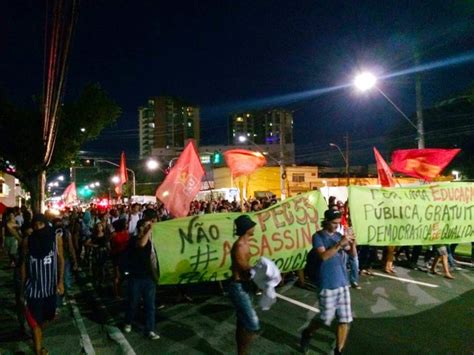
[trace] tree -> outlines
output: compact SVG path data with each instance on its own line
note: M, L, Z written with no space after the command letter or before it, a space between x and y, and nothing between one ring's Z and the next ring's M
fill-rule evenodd
M0 156L14 163L16 167L15 175L25 186L31 195L33 210L39 211L44 195L45 175L46 169L43 163L44 151L44 145L42 141L42 131L40 105L29 107L17 107L7 99L5 95L0 93ZM61 109L58 130L52 161L47 170L55 170L70 166L72 160L76 160L77 154L80 148L86 141L96 138L105 127L115 122L121 113L121 109L97 83L86 86L77 100L63 105Z
M442 101L430 108L423 110L424 123L425 129L425 140L427 148L460 148L461 152L453 161L449 167L461 171L464 177L474 179L474 86L464 92ZM391 150L400 149L416 148L415 132L411 126L407 125L405 121L401 121L391 133L390 146ZM413 121L417 120L413 117Z

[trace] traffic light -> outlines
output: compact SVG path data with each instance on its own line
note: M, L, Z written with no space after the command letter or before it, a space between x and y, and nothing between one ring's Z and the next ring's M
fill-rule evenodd
M222 164L223 160L223 157L221 152L219 151L215 151L213 155L212 161L213 165L218 165Z
M77 194L80 196L78 197L86 198L90 198L93 194L94 192L86 185L87 186L83 186L79 188L78 187Z

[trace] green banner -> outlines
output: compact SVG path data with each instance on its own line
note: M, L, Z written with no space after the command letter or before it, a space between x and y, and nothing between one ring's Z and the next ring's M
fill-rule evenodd
M426 185L417 187L376 188L356 186L349 186L349 203L352 223L358 244L381 245L424 245L462 243L474 241L474 183L443 183Z
M230 268L231 262L230 252L233 244L236 239L234 235L234 219L238 217L241 213L214 213L171 220L154 224L153 229L153 241L156 248L160 265L160 284L181 284L224 280L231 276ZM290 198L262 211L247 214L257 223L254 236L250 241L250 248L253 264L260 256L265 256L273 260L282 272L288 272L304 268L307 253L311 248L313 234L320 229L320 224L327 206L323 197L319 191L314 191Z

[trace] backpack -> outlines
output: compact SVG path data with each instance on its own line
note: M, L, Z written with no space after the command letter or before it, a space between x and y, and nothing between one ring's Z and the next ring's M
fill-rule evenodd
M313 247L307 255L306 259L306 263L304 271L305 276L307 276L311 281L317 285L319 285L320 281L320 271L322 260L319 255L316 248ZM318 233L313 234L313 239L317 237Z

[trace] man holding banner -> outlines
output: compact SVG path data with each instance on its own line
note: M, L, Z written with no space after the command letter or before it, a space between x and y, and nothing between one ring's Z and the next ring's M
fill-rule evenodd
M355 241L352 237L347 235L343 236L336 231L341 221L341 211L329 209L324 213L323 230L316 233L313 237L313 247L316 251L321 262L318 277L318 283L320 288L319 299L320 311L320 319L313 319L306 329L303 331L301 339L301 350L305 353L307 352L312 334L320 327L321 323L330 326L336 315L338 319L337 336L337 342L334 354L341 354L346 341L349 330L349 324L352 320L351 302L345 262L344 251L345 247L349 246Z
M246 354L250 344L260 329L259 319L253 306L248 290L248 285L251 277L250 254L250 248L249 239L253 236L256 223L247 215L242 215L235 219L236 234L239 238L234 243L231 250L231 257L232 263L231 267L232 275L231 281L229 285L229 295L233 304L236 309L237 317L236 339L238 351L238 354Z

